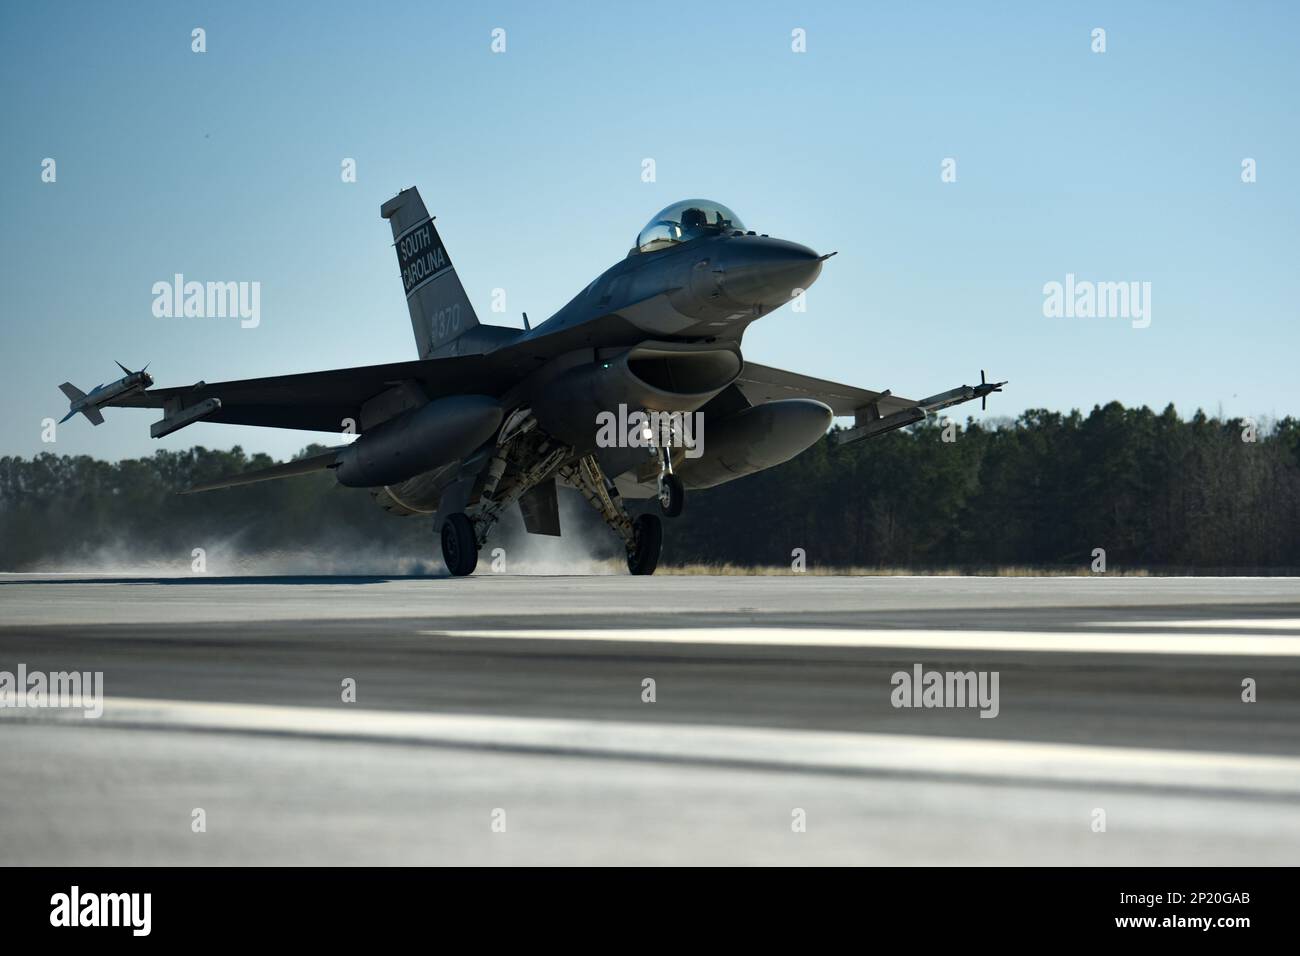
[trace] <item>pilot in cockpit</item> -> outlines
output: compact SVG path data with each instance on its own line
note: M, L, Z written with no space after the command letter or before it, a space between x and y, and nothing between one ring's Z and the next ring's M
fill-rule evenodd
M706 213L698 208L692 207L683 211L681 215L681 226L683 234L691 236L697 233L709 224Z
M725 228L741 232L745 228L732 210L708 199L686 199L673 204L660 211L640 233L634 251L642 253L653 252L712 233L721 233Z

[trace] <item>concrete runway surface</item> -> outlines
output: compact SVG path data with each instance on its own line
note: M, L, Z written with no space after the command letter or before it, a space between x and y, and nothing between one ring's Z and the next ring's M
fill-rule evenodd
M79 709L0 706L0 862L11 864L1057 864L1294 864L1300 861L1300 580L1283 578L629 577L504 576L487 573L468 579L355 577L251 578L0 575L0 672L103 672L104 715L88 720ZM919 671L998 673L996 717L980 717L981 707L893 707L893 674ZM341 701L344 679L355 680L356 702ZM206 832L192 832L194 809L204 810ZM644 680L654 680L655 701L643 701ZM1248 677L1258 700L1241 700Z

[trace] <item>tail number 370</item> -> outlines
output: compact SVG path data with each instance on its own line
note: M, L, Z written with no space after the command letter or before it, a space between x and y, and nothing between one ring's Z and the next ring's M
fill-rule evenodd
M461 327L461 304L454 304L434 312L431 321L431 329L434 339L440 340L459 331Z

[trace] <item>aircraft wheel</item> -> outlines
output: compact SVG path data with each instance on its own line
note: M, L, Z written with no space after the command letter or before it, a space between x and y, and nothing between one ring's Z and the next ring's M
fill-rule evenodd
M662 477L660 492L658 497L661 509L666 517L675 517L681 515L684 505L685 490L680 478L673 474L667 474Z
M472 523L464 513L454 513L447 516L442 525L441 532L441 544L443 558L449 572L454 576L467 576L475 570L478 556L478 548Z
M653 514L642 514L633 521L634 539L633 546L628 550L627 560L629 572L634 575L652 575L656 569L662 545L662 524L658 516Z

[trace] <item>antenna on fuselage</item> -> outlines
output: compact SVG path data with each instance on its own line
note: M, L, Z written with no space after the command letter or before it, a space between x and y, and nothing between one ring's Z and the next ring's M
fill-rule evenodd
M523 312L523 322L526 330L532 330L526 312Z

